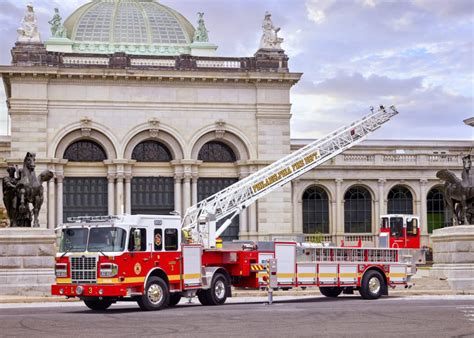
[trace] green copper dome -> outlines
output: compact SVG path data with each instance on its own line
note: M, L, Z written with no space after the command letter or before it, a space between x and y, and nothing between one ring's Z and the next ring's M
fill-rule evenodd
M67 36L73 43L72 49L76 52L95 53L102 53L125 52L133 54L154 55L175 55L189 53L195 29L187 19L176 11L153 0L95 0L82 6L69 16L64 24L67 30Z

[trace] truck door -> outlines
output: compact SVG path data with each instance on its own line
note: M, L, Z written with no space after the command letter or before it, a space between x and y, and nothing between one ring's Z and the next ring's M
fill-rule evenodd
M182 245L183 269L183 289L198 288L202 287L202 276L201 272L202 262L202 246L198 245Z
M281 243L275 242L275 257L277 260L277 275L278 285L291 285L296 283L296 243Z

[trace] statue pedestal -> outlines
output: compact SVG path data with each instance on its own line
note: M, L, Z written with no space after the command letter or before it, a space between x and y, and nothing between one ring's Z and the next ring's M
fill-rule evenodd
M56 236L53 230L37 228L8 228L4 229L0 229L0 295L35 296L45 296L50 295L51 284L54 284L54 270L56 247L55 249Z
M433 258L434 264L431 273L432 277L445 278L452 289L460 293L472 293L474 290L474 225L464 225L462 226L454 226L436 230L431 237L433 244Z

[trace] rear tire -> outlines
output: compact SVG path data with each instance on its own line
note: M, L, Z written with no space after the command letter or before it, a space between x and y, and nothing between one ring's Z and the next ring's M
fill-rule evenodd
M198 294L198 299L202 305L221 305L225 303L227 297L227 293L228 283L226 278L222 273L218 273L214 275L212 280L210 289L205 290L201 290Z
M338 287L319 287L320 293L327 297L329 297L333 298L337 297L342 293L343 289L344 288Z
M97 311L103 311L107 309L111 306L112 302L111 300L105 299L95 299L93 300L84 300L85 305L92 310Z
M181 294L177 293L171 293L169 297L169 306L171 307L177 305L180 301L182 297Z
M142 296L138 297L137 302L140 308L145 311L150 311L159 310L164 308L168 306L169 300L169 290L167 285L165 281L159 277L153 276L148 279L144 292Z
M381 297L384 291L385 286L385 282L383 277L379 271L373 270L369 270L364 274L359 292L363 299L377 299Z

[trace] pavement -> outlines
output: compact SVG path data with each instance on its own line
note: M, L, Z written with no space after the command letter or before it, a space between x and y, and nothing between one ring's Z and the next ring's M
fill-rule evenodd
M397 296L384 297L377 300L364 300L357 296L343 295L334 299L318 296L276 296L272 305L267 305L265 297L241 297L231 298L223 306L202 306L194 298L190 304L185 298L175 307L153 312L141 312L136 303L117 303L105 312L94 312L86 308L82 303L74 302L15 304L1 304L0 309L1 337L61 337L72 335L79 337L124 337L128 336L197 337L223 336L230 337L303 337L325 336L362 337L474 337L474 295L418 296L401 297Z

